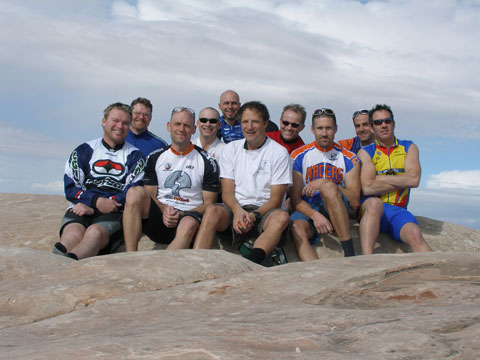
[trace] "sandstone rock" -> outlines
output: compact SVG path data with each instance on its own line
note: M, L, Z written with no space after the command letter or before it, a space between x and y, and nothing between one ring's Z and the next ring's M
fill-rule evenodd
M180 358L185 359L426 359L475 359L480 351L480 253L383 254L350 258L323 259L308 263L293 263L272 268L258 268L236 256L223 251L200 251L186 250L173 253L161 251L109 255L75 262L43 252L24 249L2 250L2 293L25 302L22 307L11 303L1 305L0 358L11 359L93 358L166 359ZM237 268L222 278L207 280L210 269L227 272L231 262ZM13 310L4 312L8 305Z
M168 252L164 251L151 251L147 253L127 253L89 258L79 262L65 257L31 249L0 249L0 269L1 277L0 288L3 295L0 301L0 328L36 321L69 312L89 305L101 299L142 292L157 291L164 288L232 275L262 267L234 254L226 253L219 257L219 250L185 251Z

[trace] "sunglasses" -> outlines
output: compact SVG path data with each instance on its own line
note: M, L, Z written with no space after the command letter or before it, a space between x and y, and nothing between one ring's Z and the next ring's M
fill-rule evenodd
M172 114L185 111L192 115L194 118L195 116L195 112L191 108L183 107L176 107L172 110Z
M209 122L211 124L216 124L218 121L218 119L214 118L199 118L199 120L201 123L205 123Z
M379 126L383 124L381 123L389 124L393 123L393 119L391 118L385 118L387 119L383 119L373 120L373 124L377 126Z
M297 128L302 124L294 123L284 120L282 120L282 124L286 127L288 127L290 124L293 128Z
M360 110L355 111L352 116L352 119L354 119L359 115L367 115L369 114L369 110L364 109L360 109Z
M324 114L330 116L335 116L335 114L333 110L326 108L322 108L314 111L312 117L320 116L320 115Z

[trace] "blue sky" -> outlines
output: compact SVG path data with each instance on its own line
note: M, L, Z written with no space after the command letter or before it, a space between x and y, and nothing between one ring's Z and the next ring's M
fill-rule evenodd
M176 106L189 106L197 111L206 106L217 106L219 94L225 89L233 89L240 93L241 101L260 100L268 106L273 120L277 123L283 106L292 102L303 103L310 115L317 107L330 107L336 111L339 124L338 139L352 137L354 133L350 115L354 110L382 103L390 104L395 114L397 137L416 141L420 149L422 180L420 187L412 192L410 208L415 214L453 222L480 229L478 206L480 199L480 162L477 155L480 133L480 46L480 1L416 1L412 0L390 1L306 0L284 1L233 1L171 0L153 1L0 0L0 64L1 68L0 95L0 192L61 193L64 164L71 150L82 142L102 136L100 118L106 105L116 101L129 102L139 96L150 98L154 106L151 130L167 140L166 125L171 109ZM307 126L301 135L307 140L314 140Z

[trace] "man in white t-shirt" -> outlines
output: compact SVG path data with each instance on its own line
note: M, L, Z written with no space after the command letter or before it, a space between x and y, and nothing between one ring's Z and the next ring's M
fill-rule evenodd
M192 140L192 143L200 147L206 151L219 163L220 163L221 156L223 149L226 145L217 137L217 133L221 126L220 121L220 115L218 111L211 107L206 107L200 111L198 120L197 121L197 127L199 130L199 137Z
M213 244L215 233L224 231L231 227L234 234L234 241L247 237L258 236L254 242L253 247L249 253L241 253L244 257L256 263L261 263L280 241L289 224L289 214L282 208L288 186L292 184L292 167L289 155L286 149L265 135L269 117L268 109L260 102L253 101L245 104L240 108L238 114L244 139L230 142L225 148L222 155L220 166L222 193L224 204L215 204L206 208L201 225L195 240L194 248L211 248Z
M178 107L173 109L170 121L167 126L172 142L170 146L154 151L149 155L145 169L144 186L127 193L123 221L124 236L126 251L136 251L142 232L155 242L169 244L167 249L189 248L192 240L200 224L205 207L216 202L219 186L218 164L207 152L191 143L191 136L195 131L195 115L193 109Z

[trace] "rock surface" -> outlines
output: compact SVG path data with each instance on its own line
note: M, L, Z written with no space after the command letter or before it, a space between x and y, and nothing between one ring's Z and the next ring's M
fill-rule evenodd
M0 359L106 358L153 359L319 359L476 359L480 350L480 254L468 253L391 254L364 256L348 259L324 259L309 263L293 263L272 268L261 268L235 255L219 250L154 251L130 254L117 254L83 260L78 262L39 251L27 249L2 249L0 253L2 268L2 302L0 306Z
M316 249L322 259L308 263L295 262L271 268L264 268L229 252L218 250L147 251L155 247L150 240L142 239L141 252L114 254L77 261L49 253L53 243L58 241L58 226L68 203L60 196L21 194L0 194L0 359L119 359L273 359L477 359L480 348L480 231L425 218L418 217L425 238L436 252L425 254L402 253L409 249L382 236L376 251L388 253L344 259L335 236L323 237ZM285 247L290 261L295 260L293 244ZM354 227L353 234L358 246L358 227Z

